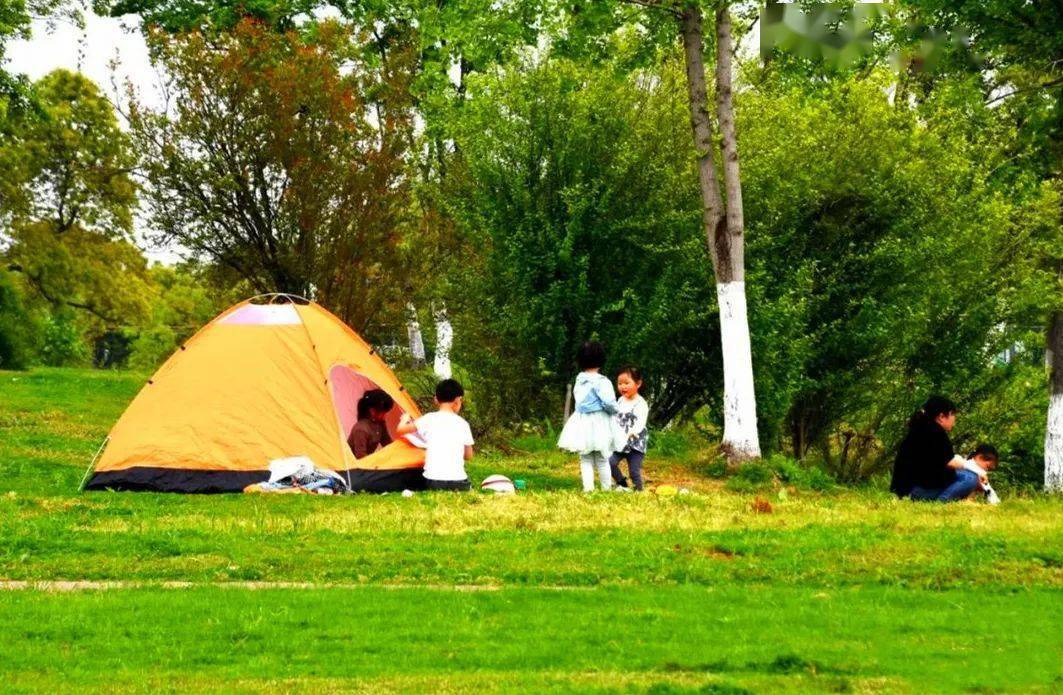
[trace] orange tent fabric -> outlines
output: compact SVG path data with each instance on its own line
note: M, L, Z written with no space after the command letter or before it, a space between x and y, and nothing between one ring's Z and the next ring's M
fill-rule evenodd
M367 343L329 311L314 303L275 294L268 303L242 302L219 315L179 348L146 384L115 425L85 489L123 489L193 492L229 492L268 478L268 465L273 459L306 455L319 467L338 471L357 489L378 491L419 487L425 452L393 433L403 411L419 417L418 407L389 368ZM359 396L369 388L382 388L396 401L388 422L395 442L362 459L355 458L346 441L356 419L355 407Z

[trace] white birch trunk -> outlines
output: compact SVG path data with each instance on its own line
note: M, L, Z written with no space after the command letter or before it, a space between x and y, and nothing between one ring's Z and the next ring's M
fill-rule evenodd
M436 334L436 348L433 368L436 376L442 379L448 379L452 377L452 369L450 356L453 339L453 327L449 320L445 307L435 312Z
M743 281L717 284L724 374L724 423L723 444L730 458L740 460L760 457L750 337L748 322L745 286Z
M1046 427L1045 450L1044 454L1045 472L1044 482L1046 491L1059 493L1063 492L1063 310L1054 313L1049 331L1048 348L1050 396Z
M413 362L418 367L426 365L426 353L422 334L415 307L412 303L407 303L407 327L409 346Z
M1051 492L1063 492L1063 392L1052 394L1050 398L1047 422L1047 427L1045 443L1045 490Z

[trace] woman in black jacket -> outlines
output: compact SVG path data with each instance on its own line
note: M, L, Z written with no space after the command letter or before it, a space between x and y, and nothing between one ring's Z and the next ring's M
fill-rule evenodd
M939 396L933 396L909 419L907 435L900 445L894 466L890 489L900 498L907 496L916 500L933 500L946 502L964 499L972 494L979 482L977 474L963 468L963 459L956 455L948 435L955 423L957 408L950 400Z

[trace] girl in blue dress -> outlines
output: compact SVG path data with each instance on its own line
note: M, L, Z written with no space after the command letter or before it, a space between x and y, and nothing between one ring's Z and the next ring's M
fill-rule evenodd
M559 448L579 455L582 481L584 492L594 491L594 475L597 470L601 490L611 489L612 476L609 461L614 449L614 430L611 416L617 412L616 396L611 380L599 373L605 362L605 350L599 342L585 342L578 351L577 362L581 370L573 387L574 411L564 426L558 441Z

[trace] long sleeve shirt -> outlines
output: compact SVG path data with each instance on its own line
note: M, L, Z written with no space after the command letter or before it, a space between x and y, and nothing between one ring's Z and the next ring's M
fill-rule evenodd
M573 395L577 412L587 414L602 411L612 414L617 413L617 402L612 383L608 378L598 373L590 372L581 372L577 377L573 389Z
M617 412L615 416L621 439L616 445L617 451L629 451L633 450L645 453L648 443L648 417L649 409L646 400L641 396L636 394L635 398L620 397L617 401Z
M351 448L355 458L363 458L373 453L379 448L390 444L392 440L384 423L365 419L357 421L353 428L347 442Z
M899 448L894 467L891 490L900 497L907 496L915 486L925 489L943 489L955 481L955 471L948 465L955 455L953 447L946 431L935 422L913 424Z

